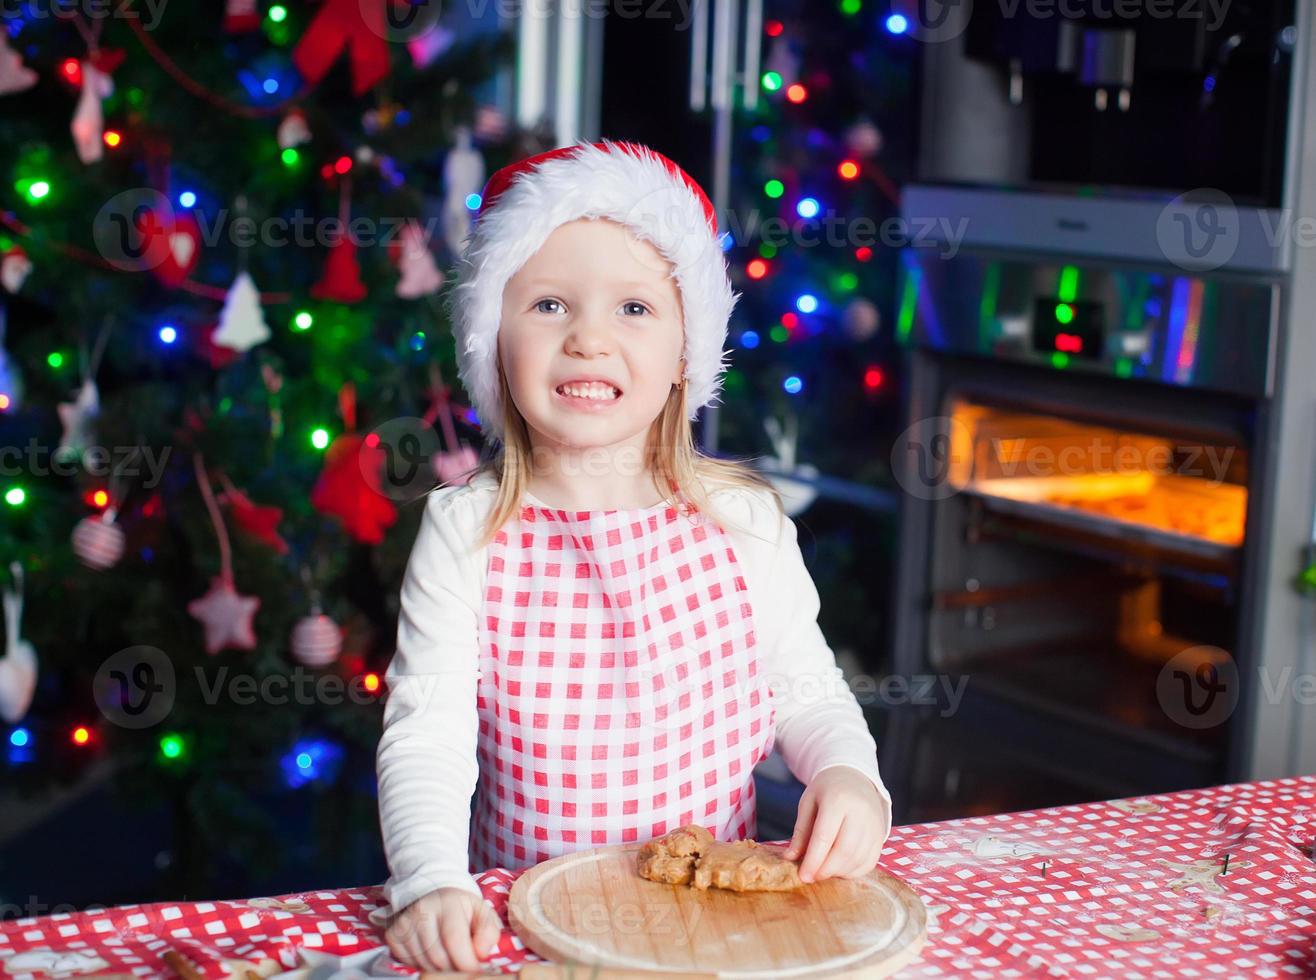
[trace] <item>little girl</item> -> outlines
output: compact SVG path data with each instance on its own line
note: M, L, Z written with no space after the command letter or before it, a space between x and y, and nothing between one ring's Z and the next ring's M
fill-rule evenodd
M383 890L394 914L385 937L395 958L425 970L477 970L499 936L499 923L471 875L493 866L521 869L571 851L644 841L695 822L726 842L756 833L754 767L776 747L805 788L787 856L800 860L803 881L865 874L874 867L890 830L890 798L879 774L874 740L816 622L820 599L772 486L746 467L699 454L689 421L718 394L729 318L735 304L712 205L700 187L672 161L641 145L606 141L560 148L505 167L490 178L452 297L459 374L498 453L465 484L431 492L402 585L399 631L377 759L381 829L391 875Z

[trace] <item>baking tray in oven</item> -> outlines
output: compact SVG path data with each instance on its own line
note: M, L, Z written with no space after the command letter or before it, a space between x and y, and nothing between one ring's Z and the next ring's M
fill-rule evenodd
M1161 550L1216 562L1230 562L1237 557L1242 541L1247 489L1172 475L1132 474L1090 474L1081 476L1008 478L977 480L967 485L963 491L981 500L989 510L1117 540L1145 544Z

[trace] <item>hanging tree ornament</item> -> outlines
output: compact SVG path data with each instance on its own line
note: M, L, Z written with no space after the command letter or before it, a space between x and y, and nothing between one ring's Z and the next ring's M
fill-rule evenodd
M395 242L390 243L390 251L401 275L395 287L395 294L402 299L414 299L438 292L444 281L444 276L438 268L419 223L413 220L406 223Z
M344 175L340 181L339 223L338 232L329 248L329 252L321 278L310 289L310 295L317 299L345 304L354 304L365 298L367 291L360 277L360 270L357 258L357 247L348 229L350 222L350 178Z
M14 244L0 253L0 287L10 294L17 294L22 287L33 268L33 264L25 251L20 245Z
M98 571L110 568L118 563L125 551L125 533L115 519L122 508L126 492L123 480L123 468L136 461L141 453L140 443L131 455L116 465L107 482L108 503L101 514L89 516L81 520L75 528L72 537L72 549L81 562L87 567Z
M3 592L6 638L5 656L0 660L0 719L7 724L17 724L29 710L34 695L37 675L37 658L33 645L21 637L21 626L24 592L24 575L21 563L11 562L10 569L14 585Z
M427 28L416 31L406 44L414 68L421 70L425 69L452 47L458 36L455 31L437 22Z
M852 124L846 131L844 139L849 152L862 159L869 159L877 156L881 151L883 144L883 138L881 132L873 122L866 117L861 117Z
M200 258L202 237L198 222L189 212L176 213L166 207L164 215L153 210L144 210L137 222L137 229L140 237L143 261L160 280L170 287L176 287L187 280Z
M210 338L212 344L240 352L245 352L269 339L272 335L264 316L259 291L247 270L248 261L247 248L243 247L239 252L239 272L226 295L220 315L219 325ZM235 209L240 219L246 214L246 197L240 194L235 200Z
M452 415L448 387L444 384L438 365L430 363L430 404L423 418L424 423L431 426L438 419L447 449L432 455L432 467L436 478L445 485L465 485L478 465L478 456L473 448L458 441Z
M89 376L84 378L74 401L57 404L57 411L63 430L59 444L55 452L55 458L62 462L77 458L91 445L94 438L94 427L100 408L98 388L93 378Z
M290 637L290 645L294 658L304 666L319 668L327 666L338 658L342 648L342 630L334 620L322 612L319 593L312 584L310 569L303 565L301 574L311 601L311 613L297 622Z
M227 507L236 524L243 530L271 548L280 555L288 553L288 543L278 534L278 526L284 513L282 508L258 505L232 483L221 470L219 477L225 488L218 500Z
M121 527L115 523L116 511L108 507L103 514L89 516L81 520L75 528L72 537L72 547L75 554L84 565L94 570L103 570L113 567L122 557L125 547L125 536Z
M253 649L257 642L253 627L253 618L260 606L260 598L240 595L236 590L233 577L230 547L227 531L207 477L201 455L197 454L193 459L199 485L217 535L221 559L221 575L212 578L210 589L204 596L189 602L187 607L190 614L203 624L206 650L211 656L225 648Z
M268 340L272 334L265 320L260 300L260 294L250 274L244 270L239 272L227 294L222 308L218 327L211 336L212 343L235 351L244 352Z
M346 431L334 440L326 452L324 468L311 493L310 501L318 511L338 518L347 532L358 541L369 544L378 544L383 541L384 531L396 522L396 507L382 491L382 475L387 456L380 439L369 440L355 433L355 388L349 381L339 392L340 410Z
M880 312L875 304L870 300L860 297L852 300L843 310L842 321L847 335L856 342L862 342L870 339L878 333L881 321Z
M87 164L101 160L104 151L103 136L104 125L103 101L113 94L114 89L111 74L124 59L124 51L118 50L100 49L98 44L104 18L90 19L79 13L71 20L87 44L88 56L80 62L81 91L70 126L77 154L82 163Z
M507 117L500 107L490 104L477 106L475 113L474 128L474 135L477 139L486 143L491 142L501 142L506 138L509 128L509 122Z
M478 149L474 148L471 129L466 126L458 126L455 131L455 144L445 158L443 169L444 198L442 208L444 241L452 255L460 257L464 248L464 241L470 232L472 223L472 211L468 204L472 195L477 195L483 190L485 179L485 163Z
M226 0L223 28L226 33L247 33L257 30L260 25L260 15L256 8L256 0Z
M103 138L104 125L103 114L103 101L113 93L113 84L110 76L97 68L89 59L81 64L82 86L81 91L70 126L77 154L82 163L87 164L99 161L103 156L104 149Z
M12 94L24 91L36 84L38 77L34 70L24 65L20 54L9 47L7 31L0 31L0 96Z
M335 621L321 612L316 605L309 615L298 621L291 634L290 645L294 658L305 667L319 668L327 666L337 660L342 648L342 630Z
M284 116L278 128L276 139L281 150L293 149L310 141L311 135L305 114L300 109L292 109Z
M112 321L107 317L98 335L95 348L89 359L85 354L85 345L80 345L80 359L84 367L82 383L74 401L57 404L57 411L63 430L60 442L55 451L54 458L61 463L80 458L82 453L91 446L94 439L93 429L100 410L99 393L94 379L110 332Z

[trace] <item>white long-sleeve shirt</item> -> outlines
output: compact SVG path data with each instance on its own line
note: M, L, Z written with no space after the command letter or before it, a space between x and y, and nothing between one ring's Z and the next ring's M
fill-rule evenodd
M481 674L480 626L486 593L488 548L474 549L498 489L491 474L482 473L465 486L443 488L430 493L404 576L396 652L386 674L387 697L377 759L381 832L391 875L384 887L384 897L396 912L439 887L457 887L481 894L469 870L471 802L479 778L477 693ZM817 623L819 596L799 550L795 527L764 490L725 487L713 493L714 512L722 518L745 578L762 666L770 687L775 720L775 744L791 772L807 786L823 768L850 765L870 778L890 809L890 796L880 777L874 738Z

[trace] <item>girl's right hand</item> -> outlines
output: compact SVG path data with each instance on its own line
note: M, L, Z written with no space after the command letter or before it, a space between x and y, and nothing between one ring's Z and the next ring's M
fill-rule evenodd
M501 934L501 922L483 898L461 888L443 887L429 893L408 906L386 929L385 940L392 956L400 962L425 971L449 972L455 970L465 972L481 972L480 960L487 959Z

